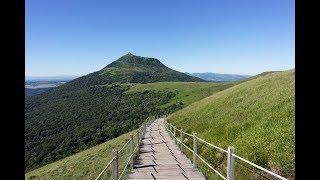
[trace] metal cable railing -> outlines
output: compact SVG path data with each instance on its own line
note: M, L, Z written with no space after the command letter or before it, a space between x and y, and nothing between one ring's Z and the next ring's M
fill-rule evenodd
M176 127L169 123L165 121L165 124L166 128L174 138L175 140L181 144L181 151L183 146L191 152L192 152L193 156L193 163L195 168L197 166L196 159L196 158L200 159L203 163L217 174L223 179L228 180L234 180L235 176L235 165L236 159L240 160L272 176L282 180L287 180L287 179L273 172L253 163L239 156L234 153L235 151L233 147L228 147L228 151L222 148L212 144L196 136L196 133L190 134L185 132L181 129L177 129ZM214 168L202 157L197 153L197 143L198 141L203 143L220 151L227 154L227 175L226 177L224 176L218 171ZM183 135L187 135L191 137L193 137L193 149L192 149L186 145L183 141ZM176 134L176 130L180 132L180 139L179 139Z

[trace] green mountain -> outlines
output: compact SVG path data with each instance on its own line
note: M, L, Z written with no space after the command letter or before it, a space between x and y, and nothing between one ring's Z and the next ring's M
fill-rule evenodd
M226 149L229 145L235 147L237 154L257 164L273 171L286 177L295 177L295 138L294 134L295 108L295 70L288 71L263 73L249 80L245 81L194 103L181 110L176 112L169 116L169 122L175 124L178 128L182 128L188 132L196 132L199 137L211 143ZM215 167L223 172L225 168L225 156L202 145L199 145L199 151L202 156L214 163ZM259 175L237 163L236 167L237 171L237 177L243 177L239 179L250 179ZM188 141L191 146L192 139ZM206 169L201 172L208 172Z
M178 110L186 105L231 86L220 83L199 82L196 86L191 84L197 82L187 82L183 85L176 82L170 82L176 85L169 85L164 82L158 84L158 87L162 87L167 86L167 88L161 88L149 89L141 88L135 91L128 91L134 87L140 87L141 83L163 81L202 81L198 79L170 69L166 67L159 61L153 58L146 58L128 54L122 57L101 70L85 76L76 79L35 96L26 97L25 102L25 166L27 171L31 170L101 143L135 129L141 125L144 119L150 116L157 115L168 114ZM188 84L194 87L193 90L188 92L189 88L176 88Z
M94 85L98 85L117 82L120 83L139 83L162 82L166 81L169 82L175 81L180 82L201 82L206 81L199 78L188 75L171 69L162 64L158 59L138 56L130 54L128 54L121 57L117 60L111 63L104 68L98 71L82 77L75 79L69 83L73 85L77 85L82 87Z

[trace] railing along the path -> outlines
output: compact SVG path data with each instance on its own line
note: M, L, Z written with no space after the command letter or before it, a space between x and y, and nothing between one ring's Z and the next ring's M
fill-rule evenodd
M138 147L139 147L143 137L146 132L146 128L156 119L156 117L152 117L148 119L147 120L147 121L142 124L142 125L135 134L131 135L129 139L123 146L119 151L117 149L113 149L112 152L112 158L107 164L97 177L96 176L95 180L101 179L103 174L107 169L111 167L112 174L111 179L114 180L119 180L124 177L124 173L125 174L128 167L130 166L131 170L133 168L133 164L134 158L138 151ZM119 160L120 158L119 154L123 151L124 151L127 146L128 148L128 144L130 147L130 151L129 155L125 165L122 171L120 173L119 170ZM137 137L137 144L134 148L134 138ZM165 116L160 116L163 117Z
M228 180L234 180L235 178L235 160L236 158L270 175L279 179L283 180L287 180L287 179L258 165L255 164L235 154L235 148L230 146L229 146L227 150L209 143L202 139L196 136L196 133L190 134L183 131L181 130L183 129L178 129L174 126L166 121L165 120L165 124L167 131L169 131L174 138L176 143L179 142L181 151L183 147L190 151L193 155L192 161L195 168L197 167L197 158L201 160L204 164L217 174L223 179ZM226 177L221 173L210 165L207 160L206 160L197 153L197 146L198 142L204 143L205 144L222 152L223 153L227 154L227 173ZM184 142L183 144L184 135L186 135L192 138L193 140L193 148L188 147ZM176 131L180 131L180 137L177 137Z

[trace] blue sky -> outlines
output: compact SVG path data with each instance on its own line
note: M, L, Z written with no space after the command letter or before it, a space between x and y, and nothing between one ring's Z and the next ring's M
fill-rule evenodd
M294 54L295 42L294 1L282 0L134 0L26 0L26 76L84 75L99 70L126 53L131 52L137 55L157 58L169 67L182 72L209 72L224 73L247 74L251 75L270 70L283 70L295 68Z

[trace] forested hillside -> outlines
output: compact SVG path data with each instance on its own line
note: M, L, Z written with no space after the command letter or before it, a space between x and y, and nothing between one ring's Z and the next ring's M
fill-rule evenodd
M97 86L84 88L80 90L63 91L63 89L58 89L42 95L26 98L26 111L25 136L26 144L25 151L27 169L65 157L73 153L113 138L138 127L148 116L170 112L181 107L178 103L162 110L156 107L168 102L175 94L171 92L163 92L147 91L130 94L124 94L128 87L120 85L116 85L108 87L101 87Z
M47 88L39 88L33 89L29 88L25 88L25 96L32 96L37 95L49 90L50 88L51 87Z

